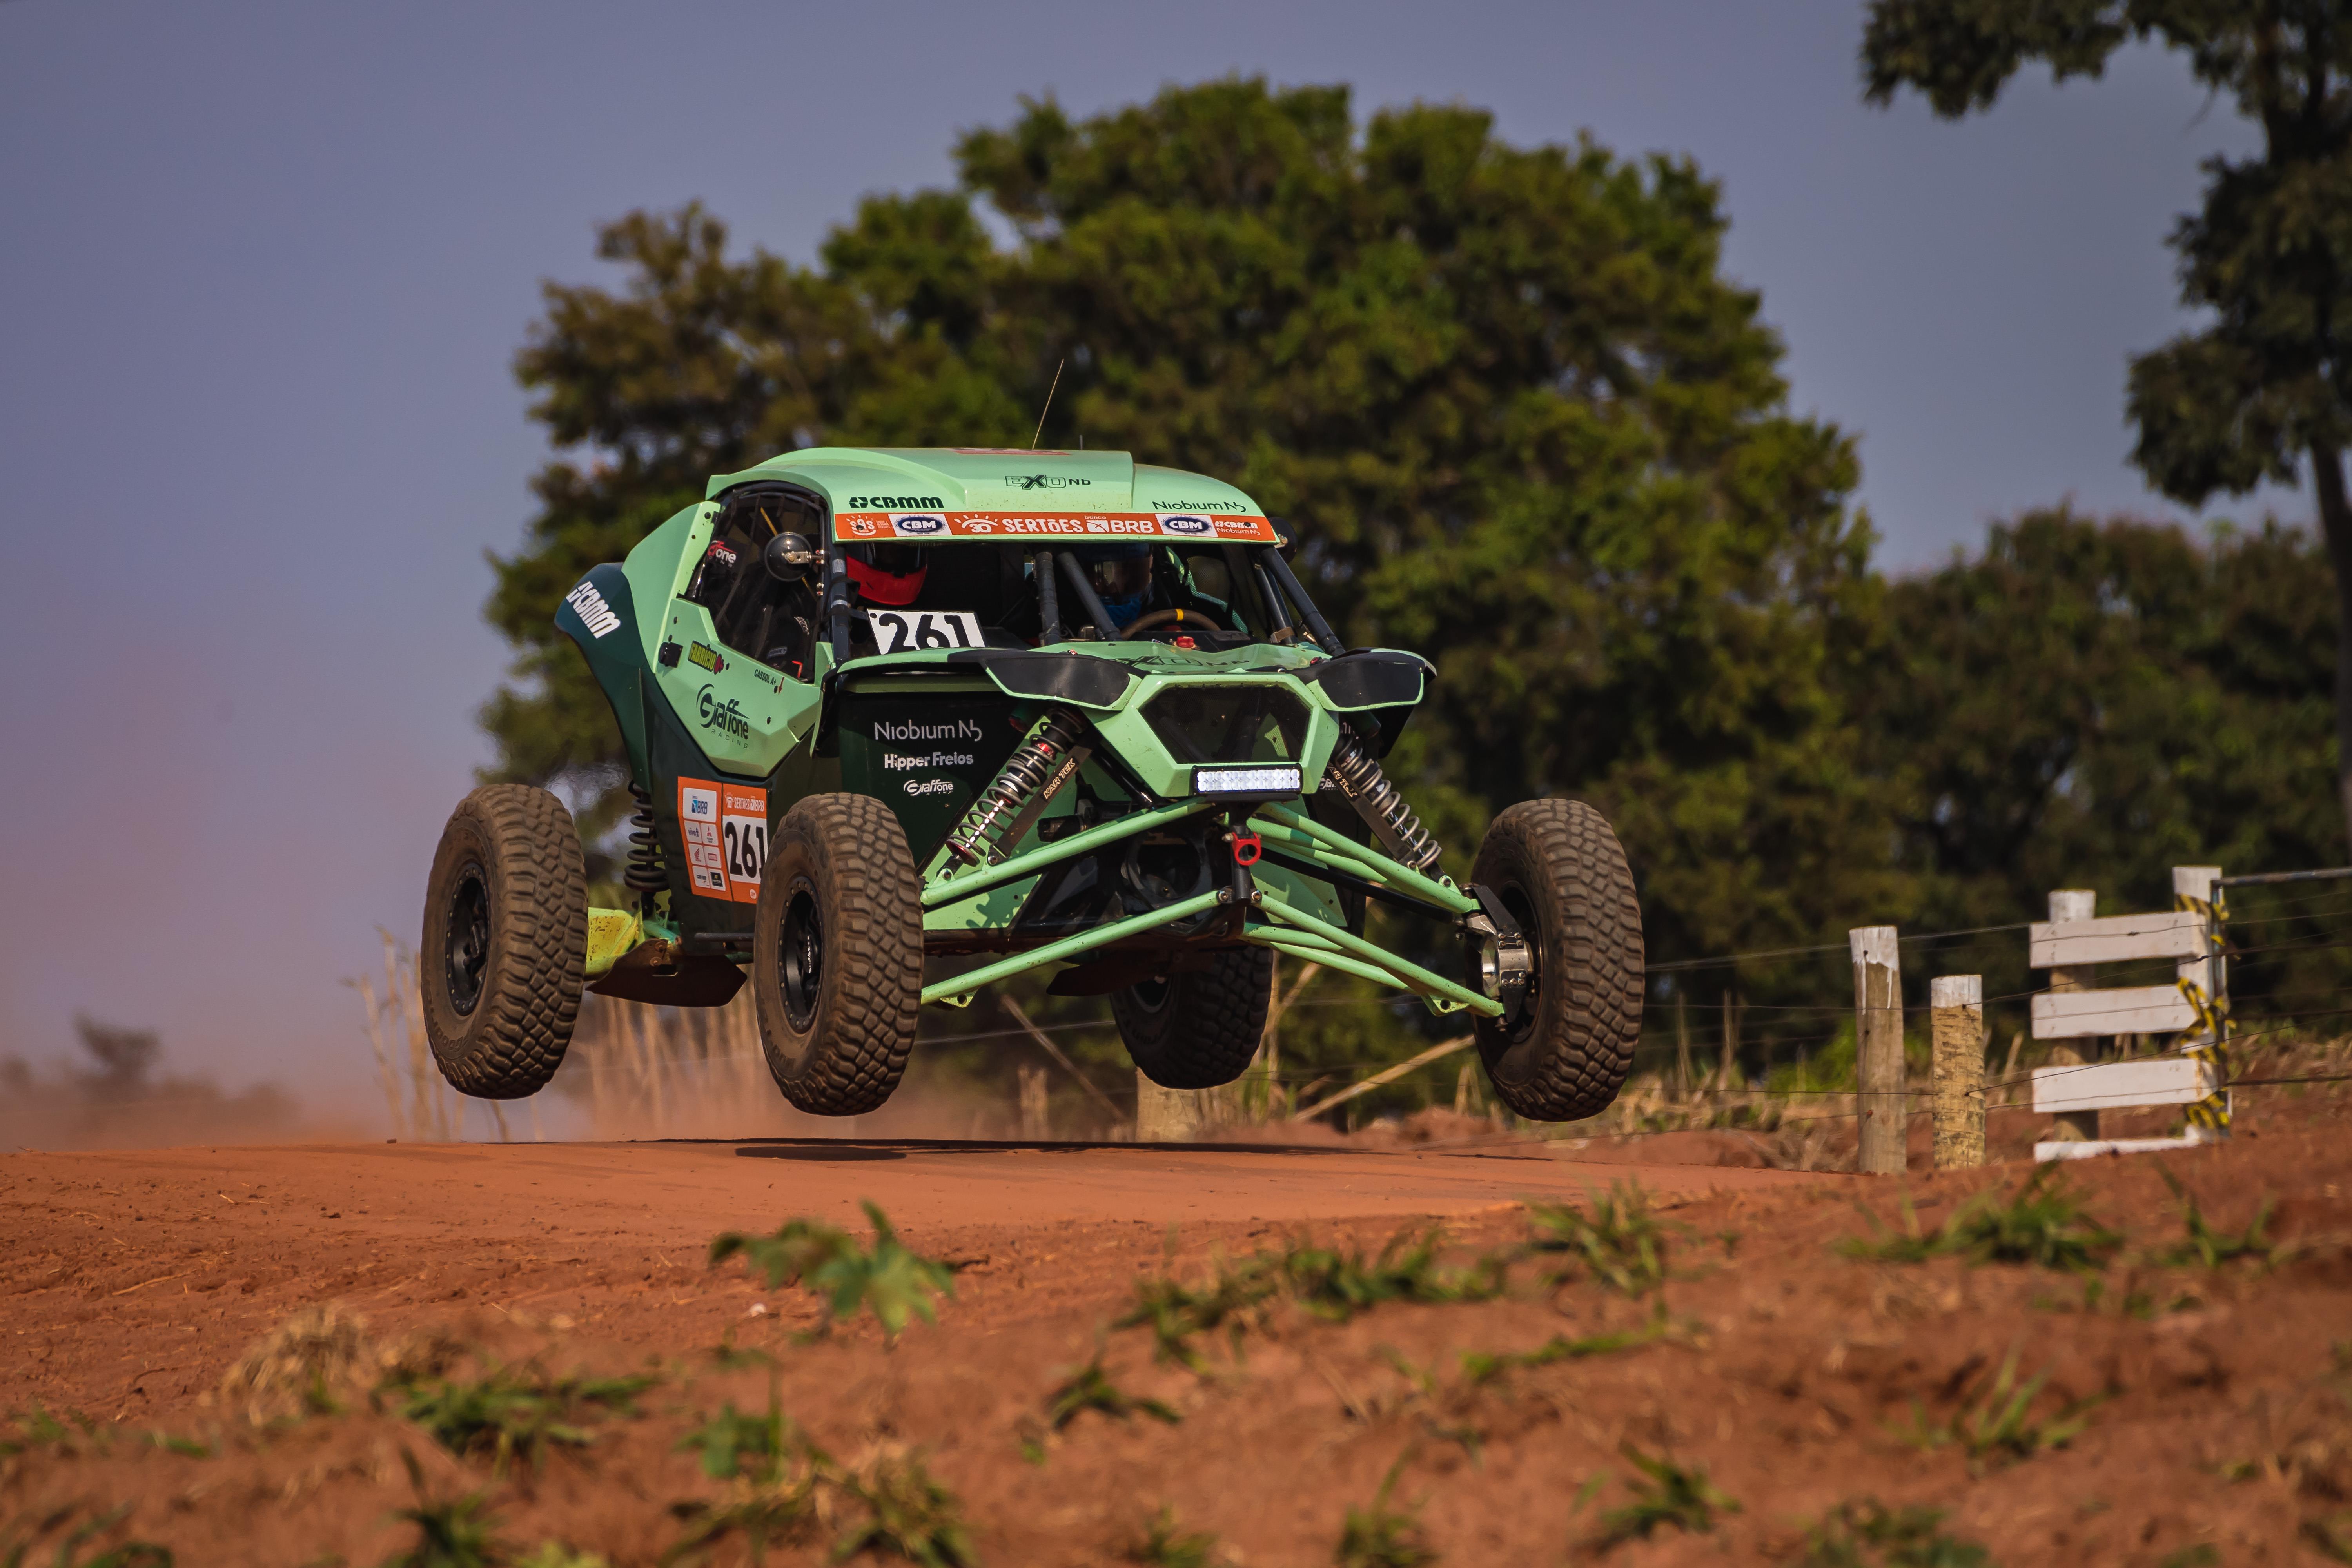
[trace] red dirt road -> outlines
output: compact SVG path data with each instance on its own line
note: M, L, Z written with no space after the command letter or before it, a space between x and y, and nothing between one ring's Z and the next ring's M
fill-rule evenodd
M1635 1168L1557 1160L1526 1145L1463 1152L762 1140L609 1144L370 1144L21 1154L0 1157L1 1267L16 1288L0 1363L0 1411L37 1403L132 1416L199 1392L254 1337L308 1302L341 1298L383 1320L437 1303L568 1317L658 1342L707 1343L744 1311L749 1294L739 1276L716 1294L701 1262L711 1236L727 1229L766 1231L795 1215L862 1228L861 1201L874 1201L918 1248L1054 1252L1057 1236L1113 1226L1156 1256L1168 1227L1287 1226L1334 1219L1467 1215L1514 1207L1522 1197L1574 1198ZM1652 1167L1640 1173L1652 1190L1680 1194L1843 1181L1742 1169Z
M891 1467L911 1452L957 1500L974 1561L992 1568L1075 1568L1128 1558L1159 1508L1223 1542L1205 1562L1264 1568L1330 1564L1349 1515L1385 1494L1447 1564L1594 1561L1642 1497L1634 1455L1705 1471L1717 1503L1604 1550L1611 1565L1882 1561L1879 1552L1809 1558L1808 1530L1859 1499L1931 1509L1997 1563L2294 1564L2352 1548L2352 1094L2337 1084L2246 1107L2231 1145L2068 1170L2062 1179L2117 1240L2095 1270L1857 1260L1845 1248L1906 1191L1928 1227L1988 1186L2015 1194L2029 1173L2018 1163L1895 1183L1698 1165L1587 1163L1584 1156L1731 1157L1748 1142L1707 1133L1548 1153L1519 1147L1365 1151L790 1142L233 1149L0 1156L0 1552L47 1563L74 1529L127 1508L83 1552L142 1538L197 1564L382 1564L419 1540L395 1510L481 1496L507 1554L574 1567L752 1561L740 1533L679 1555L698 1512L772 1496L712 1479L683 1443L723 1411L782 1410L837 1462L812 1513L768 1545L767 1563L817 1564L869 1516ZM464 1342L449 1374L469 1380L493 1363L654 1379L633 1411L579 1414L589 1442L526 1464L447 1451L389 1394L260 1427L212 1394L240 1351L298 1311L331 1300L365 1315L375 1338ZM1197 1371L1156 1357L1146 1329L1112 1329L1144 1282L1298 1237L1367 1250L1440 1219L1451 1266L1508 1258L1509 1288L1496 1298L1382 1303L1339 1321L1279 1299L1196 1341ZM859 1200L879 1202L911 1247L956 1268L954 1297L887 1347L869 1315L812 1342L816 1300L704 1260L711 1235L807 1215L864 1232ZM1634 1300L1554 1254L1528 1254L1522 1197L1566 1200L1636 1173L1661 1212L1667 1277ZM2183 1253L2183 1216L2160 1168L2199 1193L2213 1231L2240 1235L2269 1205L2258 1255L2209 1268ZM1092 1357L1117 1389L1165 1408L1121 1420L1090 1408L1049 1431L1052 1400ZM34 1407L87 1412L87 1430L21 1418ZM2001 1405L2022 1387L2024 1421L1996 1431ZM1571 1341L1512 1370L1475 1369Z

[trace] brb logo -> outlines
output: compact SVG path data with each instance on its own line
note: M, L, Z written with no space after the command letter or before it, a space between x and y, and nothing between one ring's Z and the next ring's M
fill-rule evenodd
M750 739L748 719L741 711L740 700L731 699L720 703L714 698L712 687L706 683L700 689L698 700L698 714L702 727L717 731L731 739L748 742Z

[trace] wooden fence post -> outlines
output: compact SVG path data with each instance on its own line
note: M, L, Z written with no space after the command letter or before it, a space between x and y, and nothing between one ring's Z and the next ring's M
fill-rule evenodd
M1854 929L1849 932L1855 986L1859 1150L1857 1168L1864 1174L1901 1174L1906 1168L1905 1078L1902 1000L1896 927L1876 926Z
M1139 1097L1134 1135L1138 1142L1184 1142L1197 1141L1203 1130L1202 1091L1165 1089L1138 1071L1136 1078Z
M2095 917L2096 893L2092 889L2056 889L2048 894L2049 921L2054 925L2089 921ZM2053 1118L2054 1142L2094 1141L2099 1137L2099 1112L2091 1110L2059 1113ZM2093 990L2096 965L2084 964L2050 969L2047 989L2053 994ZM2053 1047L2047 1059L2050 1066L2082 1066L2100 1056L2098 1038L2087 1038L2080 1048L2063 1042Z
M1930 984L1934 1123L1933 1166L1938 1170L1981 1166L1985 1160L1984 1027L1980 975L1936 977Z
M1050 1139L1046 1075L1044 1067L1020 1063L1017 1067L1020 1137L1024 1142L1041 1142Z
M2207 955L2176 962L2177 978L2196 984L2213 1005L2217 1018L2225 1008L2228 994L2227 961L2221 954L2221 930L2210 912L2221 868L2218 867L2174 867L2171 870L2176 900L2191 900L2205 907Z

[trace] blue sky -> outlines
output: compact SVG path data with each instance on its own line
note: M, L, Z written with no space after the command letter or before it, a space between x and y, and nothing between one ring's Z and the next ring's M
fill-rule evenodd
M388 7L0 0L0 660L11 888L0 912L0 1055L62 1055L76 1010L163 1030L172 1060L237 1081L272 1076L328 1101L364 1082L355 1002L339 980L371 964L378 924L412 938L438 826L488 752L471 717L501 677L503 647L480 623L488 551L511 549L531 508L525 481L546 452L508 369L549 278L593 279L592 226L634 208L704 199L738 237L803 260L862 193L943 183L956 132L1011 118L1019 95L1050 92L1081 113L1229 71L1355 86L1360 110L1418 99L1483 105L1519 144L1594 136L1622 153L1687 153L1722 183L1733 223L1727 263L1787 338L1793 405L1857 432L1885 564L1914 568L1979 540L1987 519L2070 496L2083 508L2176 517L2129 470L2121 410L2126 356L2183 329L2162 237L2196 198L2200 158L2252 145L2252 132L2159 54L2126 55L2103 84L2019 83L1994 114L1956 125L1860 104L1853 4L964 5L410 4ZM2291 491L2221 511L2304 515Z

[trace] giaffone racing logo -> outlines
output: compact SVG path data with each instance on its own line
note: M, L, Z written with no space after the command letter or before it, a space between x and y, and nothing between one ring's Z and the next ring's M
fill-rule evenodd
M716 730L734 740L748 742L750 736L748 720L741 710L740 700L730 699L722 703L714 699L711 686L706 683L700 689L698 702L699 721L704 728Z

